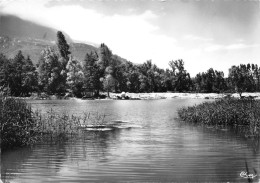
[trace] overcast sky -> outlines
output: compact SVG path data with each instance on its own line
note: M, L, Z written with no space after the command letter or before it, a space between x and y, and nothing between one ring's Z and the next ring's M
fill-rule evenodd
M237 65L241 63L255 63L260 65L260 10L259 1L231 0L134 0L19 0L0 0L0 12L7 14L17 15L21 18L64 31L74 40L93 43L98 45L103 42L111 49L113 53L135 63L142 63L150 59L158 66L162 68L167 68L169 60L184 59L186 69L193 77L199 72L204 72L212 67L216 70L222 70L227 77L228 69L233 65Z

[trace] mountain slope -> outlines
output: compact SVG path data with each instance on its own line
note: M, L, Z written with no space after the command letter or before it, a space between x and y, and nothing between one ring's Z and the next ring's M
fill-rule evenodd
M56 34L57 30L48 27L42 26L32 22L24 20L15 16L9 15L0 15L0 35L6 35L10 37L23 38L42 39L42 40L55 41L56 39ZM72 40L69 36L64 33L65 36L68 42L72 42Z
M0 36L0 53L2 53L8 57L8 58L12 58L17 54L20 49L25 57L26 56L29 55L31 58L34 64L38 63L39 58L42 50L49 46L57 49L57 47L55 41L50 41L38 39L26 38L11 38L8 36ZM97 51L97 48L93 46L87 44L77 43L69 43L72 56L81 61L84 60L86 53L90 53L92 51Z
M31 59L35 65L37 63L40 56L41 51L45 48L49 46L56 47L56 41L57 37L56 36L57 30L32 23L33 22L23 20L17 17L8 15L0 15L0 53L5 54L9 58L13 58L20 49L25 56L30 55ZM65 33L63 33L65 36L67 41L70 45L70 49L72 54L75 58L82 61L87 53L93 51L97 51L96 47L87 44L79 43L73 43L72 39Z
M0 15L0 52L7 56L9 58L13 58L17 54L20 49L24 56L30 56L34 64L37 64L40 56L41 51L47 47L53 47L57 49L56 41L57 37L57 30L47 27L39 25L29 21L24 20L14 16L8 15ZM77 60L83 61L86 54L96 50L97 52L98 48L88 44L82 43L74 43L72 39L64 32L63 33L66 39L70 46L70 50L74 58L79 59ZM128 60L117 56L120 61L124 63Z

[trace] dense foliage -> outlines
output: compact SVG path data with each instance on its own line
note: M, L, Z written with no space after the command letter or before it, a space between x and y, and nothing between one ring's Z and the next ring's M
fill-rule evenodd
M178 111L178 115L183 121L206 125L210 126L225 127L223 128L230 127L237 128L241 130L248 136L254 135L255 136L259 136L260 132L260 110L259 112L260 105L260 101L251 99L252 98L246 99L235 99L232 98L228 99L223 99L212 102L206 102L202 104L190 107L183 108Z
M9 95L18 96L22 96L20 95L27 96L31 94L29 93L36 91L38 82L37 83L38 74L34 65L33 65L31 60L29 56L25 59L25 57L23 56L21 51L19 51L17 55L12 59L8 59L2 54L0 54L0 90Z
M231 86L233 88L241 95L243 91L252 92L259 91L260 87L260 68L257 67L259 66L255 64L251 64L243 65L245 64L241 64L238 66L232 66L230 70L229 71L229 83Z
M251 92L260 91L260 69L256 64L252 64L233 66L229 69L229 74L227 78L224 77L224 73L211 68L205 72L199 73L192 79L189 74L185 69L183 60L173 60L169 62L169 69L164 70L159 68L150 60L138 65L114 55L107 45L103 43L99 47L97 52L86 53L85 59L81 61L74 58L70 51L70 47L61 31L57 32L57 45L56 49L51 47L46 48L42 51L38 61L37 67L33 65L29 56L25 58L21 51L12 59L8 59L2 54L0 54L0 92L13 96L28 96L33 92L62 95L69 93L77 97L84 97L87 92L91 92L98 98L100 91L111 92L165 92L169 91L174 92L202 92L206 93L233 92L237 92L241 95L244 92Z
M201 92L210 93L215 92L217 93L222 92L227 90L227 85L225 81L224 74L222 71L213 70L211 67L206 73L202 72L202 73L197 74L194 80L195 88L196 91Z

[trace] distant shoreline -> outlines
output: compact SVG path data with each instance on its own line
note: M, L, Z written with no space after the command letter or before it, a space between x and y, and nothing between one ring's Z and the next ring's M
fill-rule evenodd
M239 94L235 93L231 94L223 93L218 94L216 93L172 93L167 92L163 93L126 93L125 95L129 97L131 99L138 99L142 100L157 99L218 99L223 98L227 96L238 98L240 97ZM254 93L242 93L242 96L246 97L251 96L255 98L256 99L260 99L260 92L256 92ZM121 94L119 93L110 93L110 97L113 99L116 99L118 95L120 98Z
M172 93L168 92L160 93L128 93L128 92L124 94L131 100L148 100L169 99L220 99L228 96L236 98L240 98L239 94L237 93L232 93L234 94L228 93L178 93ZM46 98L42 98L34 96L28 97L16 97L16 98L32 100L68 100L72 99L85 100L90 100L88 99L79 98L73 97L64 98L54 95L49 95L51 96L46 96ZM119 100L122 95L121 93L116 93L110 92L110 97L108 97L101 99L97 98L93 98L91 99L98 100ZM260 100L260 92L250 93L246 92L241 94L243 95L241 96L248 97L250 96L255 98L256 100ZM124 98L120 100L128 100ZM105 94L105 91L104 93L101 94Z

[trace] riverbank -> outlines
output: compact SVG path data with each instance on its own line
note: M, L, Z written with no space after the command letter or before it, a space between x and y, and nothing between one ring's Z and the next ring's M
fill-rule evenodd
M126 97L122 97L122 94L123 93L109 93L110 97L106 97L106 93L100 93L102 97L96 98L82 98L68 97L64 97L53 95L47 96L49 95L45 95L45 97L33 95L30 97L15 97L20 99L41 100L67 100L71 99L88 100L96 100L94 99L101 100L118 100L122 99L129 100L148 100L169 99L220 99L225 97L240 98L239 94L235 93L231 94L232 93L219 93L221 94L215 93L172 93L168 92L164 93L128 93L128 92L123 94ZM259 100L260 98L260 92L255 92L257 93L243 93L242 96L245 97L252 97L257 100Z
M226 99L216 100L213 102L205 102L201 104L190 107L184 107L178 110L178 114L181 120L187 122L219 128L223 129L232 128L241 132L247 137L259 137L260 133L260 112L259 114L260 100L242 100L233 98L231 99Z
M236 93L232 94L226 94L220 93L222 94L212 93L170 93L166 92L168 93L125 93L125 96L127 96L131 99L149 100L150 99L218 99L223 98L228 96L236 98L240 98L239 94ZM246 97L250 97L249 96L256 98L254 99L260 99L260 93L243 93L242 96ZM110 93L110 97L113 99L118 99L116 98L121 97L121 94L115 93Z

